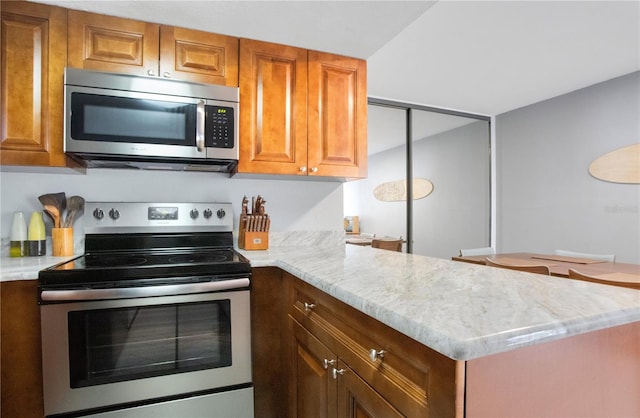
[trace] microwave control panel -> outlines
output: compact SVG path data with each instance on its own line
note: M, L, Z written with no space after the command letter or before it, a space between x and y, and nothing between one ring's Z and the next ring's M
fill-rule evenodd
M235 117L234 112L234 108L230 107L207 105L205 108L205 142L207 147L220 148L234 148L234 123Z

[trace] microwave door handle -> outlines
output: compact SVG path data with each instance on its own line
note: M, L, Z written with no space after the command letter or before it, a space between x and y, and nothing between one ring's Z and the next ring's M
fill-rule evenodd
M205 103L203 100L199 100L197 104L196 111L196 145L198 152L204 152L205 144Z

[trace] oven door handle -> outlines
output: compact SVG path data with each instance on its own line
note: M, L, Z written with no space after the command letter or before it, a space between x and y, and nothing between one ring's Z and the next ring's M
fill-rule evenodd
M250 283L249 278L240 278L227 280L182 284L120 288L98 289L51 290L42 290L40 300L50 302L77 301L83 301L113 299L122 299L146 297L161 296L168 296L201 293L247 288Z

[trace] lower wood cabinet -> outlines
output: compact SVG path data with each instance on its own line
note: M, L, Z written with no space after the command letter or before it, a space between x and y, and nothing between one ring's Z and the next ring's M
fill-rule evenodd
M455 415L456 362L434 351L289 274L284 273L291 334L289 346L290 386L289 417L392 417L396 416L445 417ZM307 409L308 402L318 402L306 399L311 394L299 394L299 388L308 383L308 370L314 370L327 381L326 403ZM327 409L326 415L312 413L322 410L325 404Z
M292 360L290 367L289 385L291 393L290 416L323 418L328 417L348 417L352 418L379 417L391 418L404 416L359 376L342 360L296 321L290 317L290 326L289 331L291 336Z
M298 323L290 317L288 331L290 336L291 362L289 366L290 406L292 416L305 417L336 417L337 408L337 380L332 378L331 373L337 366L336 355Z
M291 275L276 268L258 268L253 270L252 289L252 338L256 415L262 417L434 417L454 417L456 410L456 388L457 362L432 350Z
M1 357L0 404L1 408L0 415L5 418L40 418L44 415L42 381L42 367L40 321L40 309L37 303L37 280L19 280L0 282L0 316L1 328L0 345Z

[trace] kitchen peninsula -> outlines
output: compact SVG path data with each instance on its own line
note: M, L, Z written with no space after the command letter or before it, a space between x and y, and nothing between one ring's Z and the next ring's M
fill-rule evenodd
M373 387L383 379L375 376L375 371L405 370L411 367L393 362L394 350L403 350L415 340L423 345L414 352L402 352L402 356L413 356L424 373L411 376L417 387L408 386L404 392L423 408L396 411L406 416L417 410L421 416L511 417L520 416L638 416L640 412L640 374L640 293L634 290L437 259L357 246L345 245L333 247L283 247L257 252L244 252L254 267L254 295L261 291L270 292L271 299L263 303L283 316L289 315L289 331L297 335L301 324L328 347L339 351L343 345L350 346L345 352L354 364L367 357L367 349L387 350L383 358L372 357L374 371L364 369L357 373ZM350 332L375 341L376 330L387 327L400 333L378 347L360 346L349 338ZM284 360L294 368L302 368L300 354L306 344L304 339L288 352L294 357ZM299 400L289 404L289 416L304 408ZM340 345L327 336L335 326L338 340L349 340ZM256 409L260 404L260 389L256 387ZM251 314L261 317L266 328L265 311ZM288 336L281 349L286 350L292 337ZM365 320L364 329L351 322ZM283 321L272 330L275 334L287 321ZM291 382L295 372L282 378ZM322 303L332 305L321 313ZM385 386L380 384L378 392L385 393ZM440 387L428 387L437 381ZM324 322L328 310L331 318ZM407 335L412 341L401 341ZM297 396L310 396L308 391ZM277 403L272 399L264 405ZM419 394L420 381L424 384Z
M358 377L378 395L375 413L389 407L406 415L419 410L421 416L444 417L511 416L640 416L640 375L640 294L635 290L563 279L344 244L343 237L337 237L335 244L317 243L305 246L278 240L275 233L268 251L242 251L251 261L253 269L252 310L256 409L262 417L278 416L283 412L295 417L294 410L317 401L308 399L293 405L282 387L296 378L289 366L294 347L304 355L303 348L329 348L336 357L325 357L332 367L314 369L327 371L327 382L348 382L346 377ZM3 257L2 282L35 279L43 264L11 263ZM342 400L324 399L340 408ZM293 363L304 372L300 357ZM3 308L3 336L6 314ZM312 396L308 391L297 395Z

